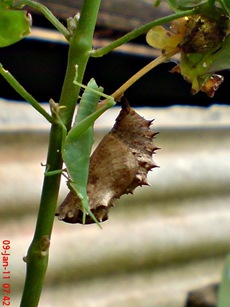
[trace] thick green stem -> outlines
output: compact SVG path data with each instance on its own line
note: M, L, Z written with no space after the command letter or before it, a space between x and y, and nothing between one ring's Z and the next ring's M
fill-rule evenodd
M63 86L61 97L59 102L60 106L64 106L68 105L68 109L63 107L61 110L61 116L64 123L68 128L72 118L78 96L79 96L80 86L73 83L76 74L76 70L75 66L78 65L78 74L77 81L81 83L83 78L84 72L89 58L90 52L92 48L92 42L96 21L97 16L100 4L100 0L85 0L81 11L80 18L77 25L77 29L74 33L70 41L70 47L69 51L67 71Z
M20 307L28 307L26 306L34 307L38 306L38 304L40 297L48 263L48 252L49 244L44 244L50 239L53 223L59 188L60 182L60 175L48 177L47 175L44 179L43 188L39 211L34 237L24 261L27 263L27 271L23 294ZM47 161L51 169L60 169L62 165L60 150L60 146L62 133L60 127L57 125L53 125L51 129L49 149Z
M189 10L182 12L177 13L155 20L140 27L130 32L106 46L96 50L92 50L90 53L91 58L92 57L100 57L108 53L118 47L134 39L150 30L152 28L156 26L164 24L172 21L176 19L195 14L199 11L192 9L194 10Z
M51 236L60 182L60 175L45 176L44 179L42 194L38 216L34 237L27 254L25 258L27 265L27 271L25 285L20 307L36 307L39 301L46 272L48 263L48 256L49 240ZM79 19L78 27L70 41L67 69L60 99L60 105L62 105L60 117L68 129L71 124L72 118L79 92L80 87L73 83L75 75L75 65L78 65L78 82L82 80L89 56L89 52L92 47L92 40L98 12L100 4L100 0L85 0L82 7L80 21ZM50 171L61 169L62 165L61 151L62 137L62 129L58 124L53 124L51 129L47 163Z

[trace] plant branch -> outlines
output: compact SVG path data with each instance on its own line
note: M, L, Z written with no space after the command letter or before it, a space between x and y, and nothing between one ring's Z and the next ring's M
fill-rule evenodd
M76 78L76 66L78 67L77 78L76 82L82 83L83 78L86 67L89 57L89 52L92 48L92 42L96 21L99 8L100 4L100 0L85 0L80 14L80 18L77 25L77 30L74 32L70 42L66 75L64 81L61 95L59 104L65 108L61 108L60 114L63 122L69 130L73 114L79 94L80 90L80 86L74 83L74 81ZM68 108L64 107L68 104Z
M156 26L164 24L180 18L198 13L198 10L197 10L191 9L193 10L188 10L183 12L179 12L172 15L167 16L153 21L142 26L128 33L122 37L116 40L110 44L106 46L99 49L93 50L90 51L90 56L93 57L100 57L108 53L118 47L134 39L150 30L152 28Z
M158 65L163 63L169 59L174 55L180 51L179 49L175 49L175 50L166 54L163 54L158 57L144 67L135 74L129 79L111 95L114 99L115 101L120 99L121 97L127 89L131 86L143 76ZM107 102L107 98L100 103L99 108L103 107Z
M66 27L56 18L48 8L40 3L34 1L28 0L21 0L16 4L15 8L21 7L25 5L26 5L35 9L42 13L58 31L63 34L67 41L69 41L71 35L70 34Z
M54 119L53 118L50 114L45 111L34 97L26 91L24 87L19 83L11 73L3 68L2 64L0 64L0 73L4 78L14 89L18 94L28 102L44 117L51 123L54 123Z
M46 176L44 180L37 222L36 225L36 229L33 240L28 250L27 255L24 259L27 265L26 278L20 307L37 307L40 297L47 268L49 252L48 249L50 245L46 243L47 247L44 251L44 240L49 241L51 236L52 228L60 183L60 174L53 176ZM51 130L48 156L47 161L51 169L61 169L62 164L60 147L62 132L58 125L53 124Z
M56 206L60 182L60 174L52 176L45 176L39 210L34 237L30 246L25 260L27 264L27 271L23 294L20 307L37 307L40 297L48 263L48 243L51 237ZM67 67L63 86L59 104L63 108L60 108L60 116L65 126L69 129L71 125L72 118L76 103L79 93L80 87L73 83L76 71L74 66L78 65L78 81L82 81L83 76L89 57L89 51L92 47L92 39L95 27L98 12L100 4L100 0L84 0L81 12L81 16L78 25L77 31L74 32L70 42ZM62 127L58 124L54 123L51 128L49 147L46 165L49 166L49 171L61 169L62 165L61 149L62 141Z

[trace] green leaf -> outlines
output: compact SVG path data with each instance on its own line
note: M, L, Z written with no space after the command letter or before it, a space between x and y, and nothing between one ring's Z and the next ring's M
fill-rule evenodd
M100 90L97 85L93 78L88 84L88 87L98 90L98 94L92 92L88 89L86 89L82 97L75 120L74 126L67 135L64 147L63 154L63 159L66 165L70 179L69 184L69 188L73 189L76 194L82 202L83 212L83 224L85 223L85 219L86 213L89 213L97 224L97 221L90 211L88 206L87 191L87 186L90 156L93 143L93 126L94 122L92 120L91 126L87 129L80 135L76 134L76 130L78 129L78 123L88 116L95 112L97 107L100 96Z
M161 26L157 26L155 27L154 27L147 33L146 38L147 43L151 46L155 48L164 50L166 52L171 52L176 49L179 44L182 41L183 37L181 34L174 33L170 31L167 30Z
M230 14L230 1L228 0L219 0L220 3L227 13L229 16Z
M83 120L88 116L95 112L97 107L99 98L100 96L100 92L96 93L92 92L88 89L86 89L82 97L75 120L74 126L72 128L69 132L66 138L65 143L63 154L63 159L66 165L68 172L73 183L79 183L79 185L86 185L88 176L87 169L88 166L86 161L88 160L91 152L91 148L93 143L93 119L87 129L83 129L79 128L79 123ZM88 87L98 90L100 89L92 78L88 84ZM83 130L79 133L79 130Z
M85 222L86 214L89 214L96 224L98 222L89 208L87 194L87 187L90 157L93 141L93 125L96 119L107 109L115 104L114 100L111 98L104 106L97 110L99 98L102 94L103 89L97 85L94 79L91 79L88 84L81 99L74 125L66 137L64 147L62 151L62 155L70 178L68 185L71 190L76 194L81 201L83 210L83 225Z
M230 35L228 35L225 40L222 47L218 53L216 54L216 58L210 66L208 70L208 72L213 72L228 69L230 68Z
M13 44L19 41L25 37L26 36L30 34L31 19L31 15L24 11L9 10L5 9L0 9L0 47L5 47Z
M158 7L160 4L161 0L156 0L154 3L154 7Z
M226 260L225 262L224 269L221 282L219 291L218 296L218 307L225 307L230 306L230 255L228 255Z
M192 83L192 91L194 94L198 92L204 84L205 84L212 74L209 70L210 67L215 60L217 56L216 49L215 48L204 54L200 53L186 53L182 52L181 57L180 65L181 71L181 73L185 79Z

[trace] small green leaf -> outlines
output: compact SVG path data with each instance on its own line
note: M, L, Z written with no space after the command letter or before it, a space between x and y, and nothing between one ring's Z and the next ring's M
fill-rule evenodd
M230 1L228 0L219 0L219 1L221 4L223 8L224 8L228 15L230 15Z
M91 150L93 143L93 121L91 124L80 136L76 135L77 124L89 115L95 112L97 107L100 96L100 90L97 85L94 79L91 79L88 84L88 87L98 90L98 94L86 89L82 97L77 114L75 118L75 124L66 137L65 144L63 152L63 159L65 163L71 180L69 182L69 188L73 190L78 196L82 203L83 215L83 225L85 222L85 218L87 213L91 214L91 216L95 221L97 223L96 219L90 211L89 209L87 195L87 183L88 179L89 163Z
M225 39L225 40L222 47L218 53L216 54L216 58L215 60L210 66L208 70L208 72L212 72L224 70L230 68L230 55L229 57L230 51L230 35L228 35Z
M184 53L184 51L181 55L181 59L180 63L181 73L185 79L192 83L192 90L193 94L196 94L207 81L213 73L209 71L210 67L215 60L217 56L216 49L215 48L204 54L200 53Z
M26 36L30 34L31 19L31 15L24 11L9 10L5 9L0 9L0 47L5 47L13 44L19 41L25 37Z
M155 0L154 7L158 7L160 4L161 0Z
M147 33L146 38L147 43L151 46L155 48L164 50L166 52L170 52L176 49L180 42L182 41L183 37L181 34L177 34L167 30L161 26L155 26Z
M103 95L102 93L103 89L97 85L94 79L91 79L88 84L82 96L76 117L74 125L66 137L64 147L62 151L62 155L70 178L68 185L71 190L77 195L82 204L83 218L83 225L85 222L86 214L89 214L96 224L98 222L96 218L95 218L88 205L87 191L87 187L89 167L90 156L93 143L93 125L96 119L107 109L115 104L115 103L112 97L106 105L97 110L99 98Z

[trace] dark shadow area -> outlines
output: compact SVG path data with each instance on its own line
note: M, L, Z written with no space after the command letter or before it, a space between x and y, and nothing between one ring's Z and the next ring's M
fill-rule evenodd
M55 43L48 41L27 38L11 46L0 49L0 61L3 65L5 69L9 70L36 99L41 102L46 102L51 98L58 102L65 73L68 49L68 45L61 43ZM216 93L214 98L210 98L204 93L199 93L193 96L190 92L191 86L178 74L172 74L169 72L175 64L172 61L161 65L151 71L137 82L126 92L126 96L133 106L145 106L164 107L177 104L182 105L208 106L215 103L222 104L229 104L228 86L230 79L230 71L225 71L221 73L225 78L224 82ZM91 58L88 64L84 82L85 83L93 76L99 85L103 86L105 93L110 94L118 88L123 83L140 69L153 60L153 57L132 54L115 51L101 58ZM12 100L21 100L21 98L8 84L1 76L0 81L0 97ZM33 25L47 27L47 22L40 16L33 15ZM144 37L140 37L135 43L142 45L145 41ZM101 28L96 30L96 33L104 33ZM111 35L119 36L117 32Z

